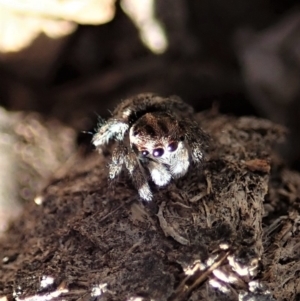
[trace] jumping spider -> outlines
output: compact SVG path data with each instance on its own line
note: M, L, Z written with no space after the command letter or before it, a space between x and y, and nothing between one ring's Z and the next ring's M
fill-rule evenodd
M113 151L111 163L109 165L109 178L113 179L120 174L124 165L132 178L134 185L137 189L141 198L147 201L151 201L153 196L149 186L150 179L158 186L163 186L169 183L172 178L179 178L186 174L191 162L197 164L201 164L203 157L203 149L206 145L208 137L199 127L197 123L192 118L193 109L176 96L172 96L164 98L154 94L149 93L138 95L128 99L119 104L112 114L111 118L100 126L93 138L93 143L98 149L112 139L116 140L117 145Z

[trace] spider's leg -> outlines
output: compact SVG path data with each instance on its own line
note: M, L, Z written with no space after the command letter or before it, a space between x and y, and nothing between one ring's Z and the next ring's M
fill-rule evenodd
M180 121L180 125L181 127L184 131L184 137L186 141L187 145L190 149L191 151L191 155L193 162L197 163L197 164L202 162L203 160L204 154L204 150L208 145L209 140L209 136L201 129L196 121L187 119L185 119Z
M128 130L129 126L129 125L119 120L115 119L109 119L106 123L99 128L97 132L93 137L92 141L95 146L98 147L103 145L107 143L110 139L114 138L120 141L122 141L127 130Z
M170 171L173 177L175 178L179 178L187 173L190 164L189 159L189 152L187 148L185 147L183 147L177 151L176 156L173 160L173 161L170 167Z
M112 159L110 164L109 165L109 178L112 179L113 179L120 174L121 171L123 166L125 156L127 155L127 148L121 143L119 143L114 150L112 154Z
M134 152L132 150L126 157L125 163L130 175L131 175L133 182L134 185L138 191L139 194L141 198L147 201L151 201L152 199L152 193L149 186L144 170Z
M147 166L151 175L151 177L154 183L159 186L163 186L169 183L171 179L171 174L164 165L154 161L149 161L148 165Z

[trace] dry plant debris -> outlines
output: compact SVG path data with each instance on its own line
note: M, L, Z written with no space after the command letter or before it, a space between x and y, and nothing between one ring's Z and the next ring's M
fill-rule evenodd
M64 176L56 177L35 200L26 207L22 216L12 224L0 244L0 253L2 257L0 291L5 300L112 300L183 300L297 300L299 296L299 201L300 175L287 170L273 158L272 145L283 137L284 129L268 121L254 118L235 118L206 113L196 115L201 126L212 136L212 143L202 170L193 169L183 178L155 191L154 200L146 204L142 203L126 175L122 175L116 182L107 183L107 164L110 156L94 154L85 159L79 158Z

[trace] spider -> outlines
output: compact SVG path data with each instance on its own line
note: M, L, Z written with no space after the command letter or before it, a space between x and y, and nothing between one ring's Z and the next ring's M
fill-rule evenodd
M158 186L164 186L168 184L172 178L180 178L186 174L192 161L199 166L203 159L203 150L207 143L209 137L199 127L196 121L192 120L193 109L185 103L178 96L163 97L150 93L146 93L127 99L119 104L113 112L111 117L106 122L102 123L93 138L93 143L98 150L114 138L117 144L112 153L111 163L109 165L109 178L114 179L120 174L124 165L132 178L133 183L142 199L147 201L151 201L153 197L149 184L151 180Z

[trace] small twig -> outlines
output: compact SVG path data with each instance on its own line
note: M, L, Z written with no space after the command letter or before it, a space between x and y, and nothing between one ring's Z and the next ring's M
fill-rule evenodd
M199 276L195 279L191 285L187 285L188 280L189 280L196 275L190 276L185 278L178 287L174 295L175 296L168 301L177 301L186 300L188 295L196 288L206 280L210 274L224 262L227 258L230 253L230 251L228 251L223 254L224 255L220 254L219 256L219 260L215 261L205 272L199 271Z

